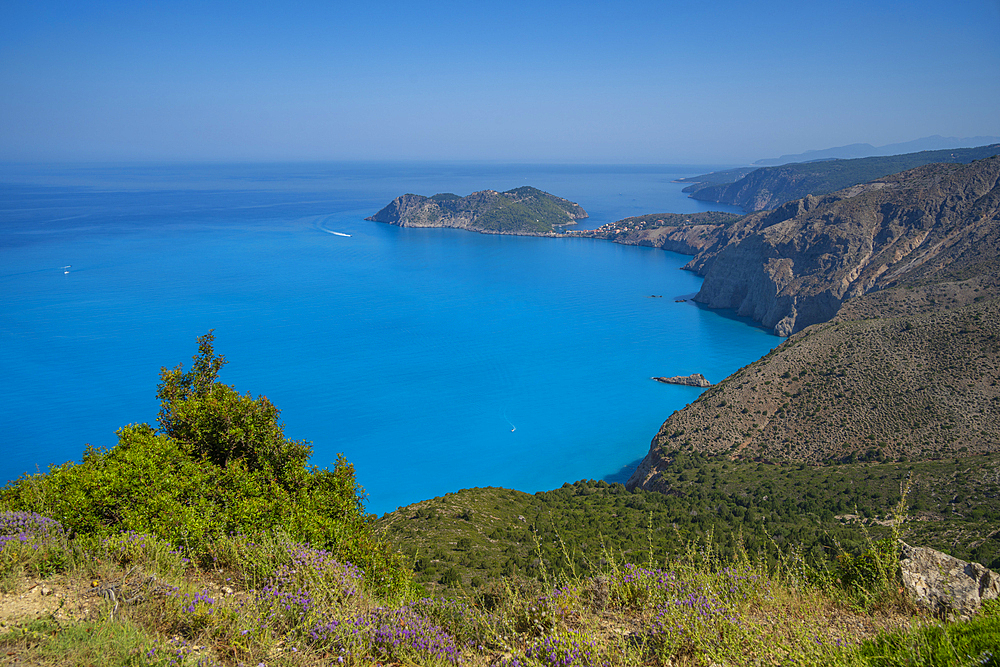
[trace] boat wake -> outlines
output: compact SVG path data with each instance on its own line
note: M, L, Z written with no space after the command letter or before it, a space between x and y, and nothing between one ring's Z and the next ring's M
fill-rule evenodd
M326 233L343 237L351 237L351 234L330 230L325 228L323 224L329 217L328 215L327 217L318 219L315 225L317 229Z
M511 432L515 432L516 428L513 423L509 420L506 414L506 410L504 410L503 417L506 422L511 426Z

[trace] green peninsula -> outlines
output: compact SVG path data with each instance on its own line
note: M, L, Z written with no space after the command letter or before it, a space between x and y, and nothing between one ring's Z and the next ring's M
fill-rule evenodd
M377 213L366 220L408 227L451 227L486 233L528 235L543 235L554 234L563 226L575 224L576 220L589 217L586 211L578 204L529 186L525 186L503 192L488 190L473 193L465 197L449 193L437 194L431 197L412 194L401 195Z

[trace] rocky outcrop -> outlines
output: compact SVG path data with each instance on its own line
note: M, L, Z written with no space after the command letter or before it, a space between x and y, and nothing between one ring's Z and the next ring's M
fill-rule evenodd
M715 243L701 251L686 267L706 277L694 300L714 308L727 308L758 321L782 337L833 317L845 300L898 284L920 283L967 276L985 266L995 266L1000 246L1000 155L968 165L939 164L922 167L821 197L810 196L785 204L774 211L747 216L717 232Z
M400 196L366 220L387 223L404 227L452 227L487 233L532 235L553 234L561 226L575 224L576 220L588 217L586 211L577 204L531 187L527 186L504 192L485 190L462 197L452 194L438 194L431 197L409 194Z
M571 235L610 240L618 244L654 247L681 254L694 255L714 245L726 228L734 223L742 217L736 214L714 211L689 214L652 214L627 218L603 225L593 230L572 231Z
M658 377L653 377L652 379L662 383L707 388L712 386L710 382L700 373L696 373L688 376Z
M620 244L654 247L680 254L693 255L707 248L717 240L717 235L726 227L722 225L706 225L695 224L675 227L665 227L649 230L642 230L620 235L612 240Z
M901 542L900 566L904 587L919 605L926 608L939 617L957 617L964 620L976 613L983 602L1000 597L1000 575L977 563L970 563L929 548L913 547Z

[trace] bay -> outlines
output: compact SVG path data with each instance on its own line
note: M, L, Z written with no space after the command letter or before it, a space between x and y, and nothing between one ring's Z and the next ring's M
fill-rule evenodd
M737 318L673 299L697 291L701 278L679 269L689 258L655 249L621 246L604 241L486 235L447 229L405 229L362 220L399 194L503 190L528 184L578 202L592 215L582 226L592 227L635 214L719 209L687 198L673 179L712 170L712 166L641 166L402 163L297 164L0 165L0 373L0 416L5 424L0 480L80 457L85 444L113 447L116 429L131 422L155 422L159 367L191 362L196 337L214 328L217 348L230 361L221 378L241 391L267 395L281 410L287 436L313 441L315 465L329 466L340 451L354 464L371 512L380 512L460 488L491 485L538 492L581 478L622 479L622 469L642 457L664 418L699 395L699 389L658 384L650 376L702 373L715 382L774 347L781 340Z

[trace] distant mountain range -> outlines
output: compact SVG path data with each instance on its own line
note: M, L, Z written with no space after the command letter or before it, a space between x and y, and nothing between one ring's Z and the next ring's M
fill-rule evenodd
M990 145L973 148L952 148L894 155L847 159L834 159L756 168L750 167L712 173L679 180L693 184L683 189L694 199L738 206L749 212L773 209L783 204L809 195L820 196L845 188L930 163L968 163L1000 153L1000 143Z
M771 166L830 159L848 159L878 156L883 156L924 151L930 151L954 148L967 148L989 144L1000 143L1000 137L986 136L959 138L934 135L912 141L892 144L876 147L866 143L859 143L819 150L810 150L803 153L786 155L776 158L761 159L751 164L755 166Z

